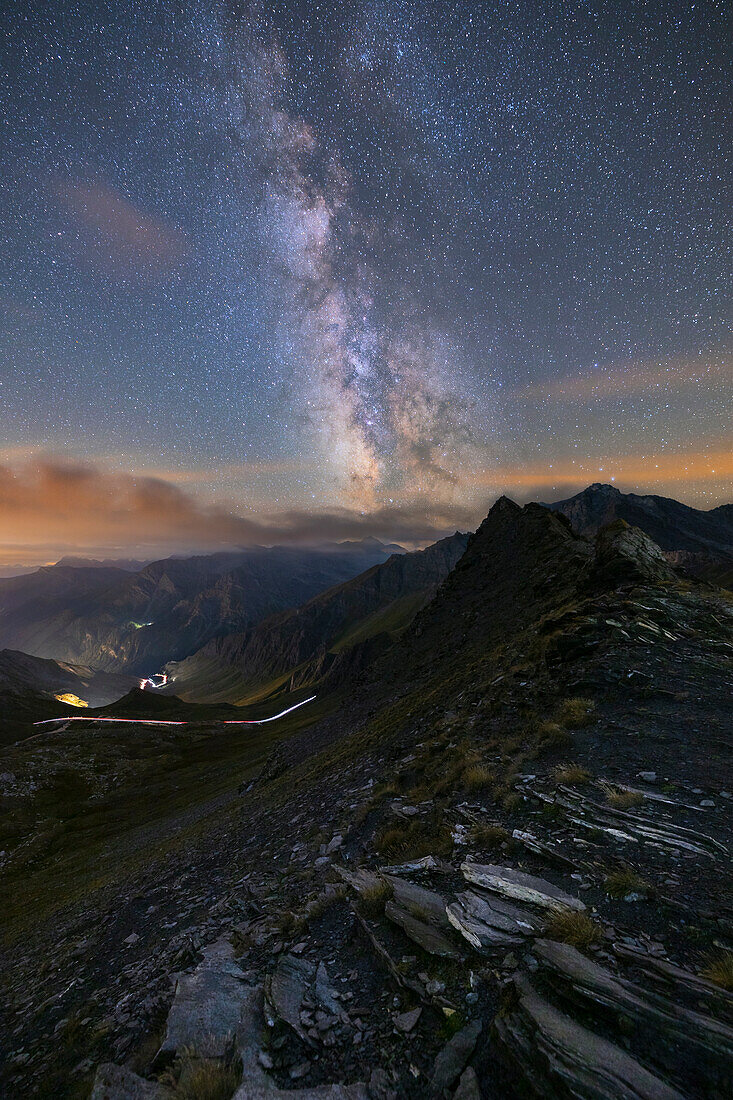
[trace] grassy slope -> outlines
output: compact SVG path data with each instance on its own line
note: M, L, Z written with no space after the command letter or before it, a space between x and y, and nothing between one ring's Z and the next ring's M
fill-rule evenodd
M4 937L9 943L52 916L56 910L111 884L118 888L127 876L167 851L184 845L237 802L237 785L248 782L257 772L275 744L325 715L336 703L335 699L315 702L277 722L252 729L206 724L189 728L104 727L102 731L76 724L67 733L43 735L31 744L23 743L7 751L3 766L21 782L32 777L39 786L33 797L3 797L0 845L11 857L1 873L7 900L4 909Z
M285 691L293 675L298 673L305 665L299 665L264 682L247 678L237 666L223 664L214 656L202 663L195 680L191 680L181 692L181 697L192 702L203 698L210 703L231 703L238 706L254 704L269 700ZM408 626L425 602L426 596L424 592L410 594L395 600L366 617L347 624L328 649L332 653L340 653L381 633L389 633L396 636ZM310 686L317 686L317 681L311 681ZM216 685L215 691L209 687L212 683Z

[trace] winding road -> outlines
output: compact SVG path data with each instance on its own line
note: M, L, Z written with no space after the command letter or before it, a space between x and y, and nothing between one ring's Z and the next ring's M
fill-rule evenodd
M192 722L187 720L164 720L129 718L101 717L76 715L67 717L49 719L33 723L35 727L42 726L47 724L75 722L132 724L148 726L185 726L190 724L201 725L201 720ZM276 714L259 720L225 720L218 723L224 725L259 725L275 721L281 718L316 699L316 694Z

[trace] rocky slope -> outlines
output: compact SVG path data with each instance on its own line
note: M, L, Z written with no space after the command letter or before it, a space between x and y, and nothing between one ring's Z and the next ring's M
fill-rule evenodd
M352 668L373 648L363 644L381 633L388 642L390 633L404 629L421 606L428 602L464 552L469 536L457 533L421 551L394 556L357 577L320 594L300 607L268 618L245 632L216 638L186 660L165 666L174 693L195 700L240 700L248 694L271 686L285 688L318 683L324 676L342 674L345 665ZM347 652L358 646L356 654Z
M64 790L72 731L43 740L34 754L17 747L4 766L13 778L4 803L14 833L5 841L8 884L5 1031L10 1038L5 1080L8 1094L124 1100L135 1097L324 1097L588 1098L705 1098L728 1094L733 1083L733 908L725 887L730 847L730 706L733 612L729 595L678 577L645 534L617 521L592 545L546 509L498 502L429 606L332 708L280 731L278 744L256 743L202 722L195 741L171 728L162 747L174 774L149 764L152 733L130 726L123 772L115 774L113 749L84 771L89 809L106 805L105 826L84 861L80 841L95 825L67 793L63 831L47 820L62 798L37 800L39 780ZM142 824L109 834L134 795L145 808ZM34 921L16 894L22 881L34 899ZM32 824L33 812L46 815L42 845ZM148 760L143 782L135 786L135 761Z
M33 655L89 665L112 671L151 675L168 660L184 658L214 636L241 630L278 610L298 605L334 584L351 577L388 556L386 549L374 539L324 550L276 547L153 562L137 572L103 566L79 567L57 565L23 576L0 580L0 646L22 650Z

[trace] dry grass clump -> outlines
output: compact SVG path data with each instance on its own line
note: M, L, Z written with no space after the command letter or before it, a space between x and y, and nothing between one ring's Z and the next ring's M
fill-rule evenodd
M384 826L375 836L374 842L377 852L391 860L420 858L428 854L447 857L452 853L453 843L450 831L447 826L413 817L408 823Z
M394 782L384 783L377 785L373 790L371 800L374 804L386 798L394 798L399 794L399 790L397 786Z
M473 826L470 832L471 841L478 847L484 849L494 849L499 847L510 839L510 833L504 828L497 825L478 824Z
M554 940L574 946L580 950L584 950L594 944L600 943L603 939L603 931L600 925L589 917L586 913L572 910L562 910L552 916L545 928L545 932L548 937Z
M642 804L644 800L643 794L637 791L633 791L616 788L604 784L602 787L607 801L609 805L617 809L625 810Z
M484 766L477 763L468 766L463 771L461 775L461 784L467 791L474 792L487 789L495 783L496 779L494 773Z
M362 890L359 896L360 906L367 915L376 917L382 914L386 903L393 895L393 886L385 880L381 880L373 886Z
M173 1100L230 1100L240 1083L241 1074L233 1065L210 1059L197 1058L193 1052L186 1051L177 1057L172 1067L161 1077L161 1082L170 1088Z
M345 899L348 894L347 887L343 884L327 885L324 891L320 893L307 904L303 913L296 925L296 930L300 931L309 923L316 920L322 916L332 907Z
M647 895L653 892L653 886L630 867L624 867L610 873L605 877L605 888L608 895L619 900L632 893Z
M595 705L593 701L587 698L576 697L564 700L559 709L557 719L560 724L570 729L579 728L588 724L594 719Z
M513 813L520 809L523 804L523 798L516 792L508 792L502 799L502 808L508 813Z
M566 747L572 744L572 736L564 726L557 722L551 721L545 721L540 724L537 730L538 739L541 746L546 748L561 747Z
M587 769L576 763L570 763L558 766L554 770L554 776L557 783L564 785L581 785L589 782L591 778L591 774Z
M704 968L700 971L701 976L714 983L729 992L733 992L733 952L725 950L720 950L708 956Z

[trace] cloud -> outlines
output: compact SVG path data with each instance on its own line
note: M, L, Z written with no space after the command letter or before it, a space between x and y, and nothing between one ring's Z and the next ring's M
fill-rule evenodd
M48 458L20 465L0 464L0 529L6 534L0 546L0 560L43 562L67 552L106 556L135 553L141 556L249 545L300 544L373 536L416 544L427 543L459 527L470 527L474 518L459 508L393 507L361 512L340 508L315 513L296 509L251 518L222 507L199 502L178 486L159 478L110 473L89 465Z
M733 449L725 439L720 439L707 450L671 453L647 454L590 458L585 460L561 459L543 463L488 468L478 473L466 475L476 484L484 486L488 496L504 492L521 500L556 499L560 493L569 496L595 482L612 483L624 491L659 494L694 500L706 507L706 495L712 488L718 498L728 491L733 471Z
M663 360L632 361L628 363L607 365L583 373L531 384L518 390L515 396L535 401L543 398L569 402L581 401L590 403L603 398L611 399L658 393L671 394L698 386L707 387L716 382L724 383L733 379L733 357L729 354L720 356L675 357Z
M184 234L161 219L137 207L120 192L102 180L70 180L56 184L54 189L56 196L81 232L79 260L117 271L145 273L169 271L178 268L188 252L188 244Z

